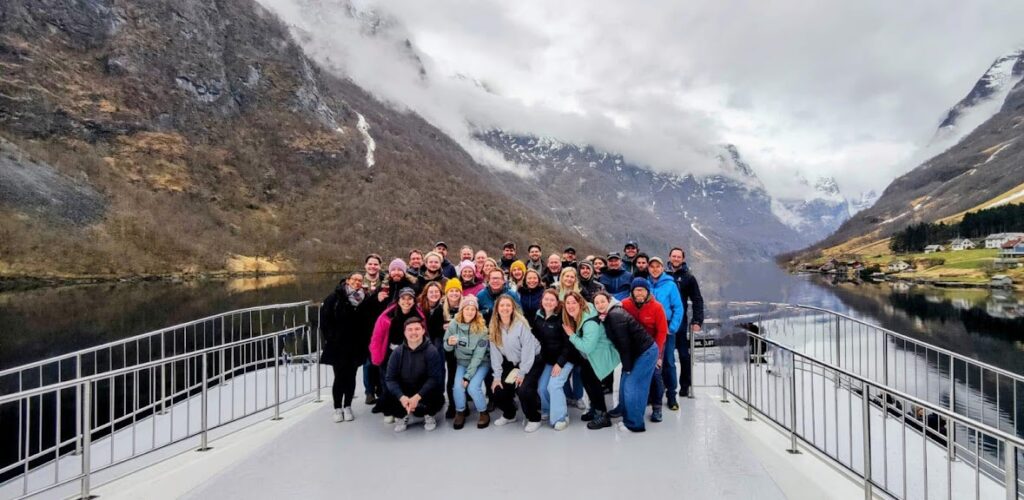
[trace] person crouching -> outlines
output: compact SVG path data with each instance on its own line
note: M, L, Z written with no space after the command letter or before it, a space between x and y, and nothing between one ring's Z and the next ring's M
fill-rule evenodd
M433 431L436 427L435 415L444 404L444 361L442 355L433 344L425 340L425 327L422 319L414 317L406 320L404 324L405 342L393 351L387 366L385 381L386 388L395 399L398 407L392 409L392 414L397 417L394 432L404 432L412 418L422 419L426 431Z

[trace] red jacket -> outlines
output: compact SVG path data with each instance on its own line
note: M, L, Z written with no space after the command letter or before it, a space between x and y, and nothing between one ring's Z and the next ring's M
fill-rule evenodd
M631 297L622 302L622 307L642 325L650 336L653 338L659 349L659 356L663 354L664 350L664 346L668 333L668 326L666 316L663 307L653 297L648 299L643 305L638 308Z

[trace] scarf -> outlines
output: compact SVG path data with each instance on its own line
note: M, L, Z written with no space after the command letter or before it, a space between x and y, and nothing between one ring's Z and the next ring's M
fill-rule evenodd
M366 293L362 287L354 290L352 289L346 284L344 286L349 303L353 306L359 306L364 299Z

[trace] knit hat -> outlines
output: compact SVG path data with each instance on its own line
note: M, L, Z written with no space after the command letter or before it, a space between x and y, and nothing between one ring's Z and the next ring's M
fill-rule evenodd
M459 290L461 292L463 289L460 279L455 278L447 280L444 291L446 295L450 290L455 289Z
M634 278L631 282L630 291L634 290L637 288L644 288L649 294L650 290L650 282L645 278L640 277Z
M416 294L414 290L410 287L404 287L399 291L398 296L399 298L405 295L408 295L413 297L414 299L416 296Z
M526 265L521 261L517 260L510 265L510 270L509 268L510 275L513 270L518 269L525 273L526 271Z
M403 273L407 272L407 266L406 262L399 258L395 258L395 259L391 261L388 267L388 271L390 272L396 269L400 269Z
M464 268L469 267L475 271L475 264L470 260L463 260L457 267L457 274L460 278Z
M460 309L464 308L468 306L472 306L479 309L478 298L474 295L468 295L463 297L460 303Z

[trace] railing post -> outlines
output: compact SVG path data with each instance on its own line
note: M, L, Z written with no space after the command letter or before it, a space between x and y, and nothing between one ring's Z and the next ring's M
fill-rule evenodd
M1006 494L1006 500L1017 500L1018 496L1017 492L1018 480L1017 448L1012 442L1006 441L1005 452L1006 452L1005 463L1006 472L1005 476Z
M872 456L871 449L870 401L870 387L866 382L862 382L862 409L863 433L864 489L866 500L871 500L873 496L873 489L871 469L871 460Z
M887 386L889 385L888 372L888 333L883 331L882 354L883 376L883 385Z
M795 353L790 353L791 358L790 383L790 393L791 391L790 406L791 423L790 434L790 447L787 451L792 454L801 454L798 448L797 429L797 425L796 384Z
M725 371L723 366L722 372L720 375L722 394L720 402L725 403L729 403L728 394L726 383L726 376Z
M272 420L281 420L280 413L280 377L279 373L280 357L280 353L279 342L280 336L275 334L273 339L274 353L274 396L275 400L274 407L274 415Z
M746 351L746 369L747 375L745 395L746 394L746 413L745 421L753 421L753 412L751 399L752 391L752 387L751 348L753 340L748 333L747 337L748 341Z
M836 335L834 340L836 345L835 350L835 363L837 367L842 367L841 362L841 338L840 317L836 316Z
M90 490L91 468L91 431L92 425L90 417L92 410L92 394L91 381L85 381L82 391L83 398L81 407L82 409L83 424L81 464L82 469L80 498L84 500L91 498Z
M950 383L949 392L949 409L951 413L956 413L955 408L955 396L954 357L951 355L949 355L949 379Z
M166 409L166 363L161 363L160 369L161 401L159 414L165 414L167 410ZM160 333L160 354L161 360L166 359L165 348L164 334Z
M318 307L318 318L317 327L315 331L316 339L316 393L314 402L318 403L323 401L321 397L321 352L320 325L322 314L322 307ZM309 304L306 307L306 320L307 326L312 332L312 330L309 326Z
M690 385L687 391L687 398L691 399L695 398L693 390L694 381L693 380L694 375L695 353L695 337L690 330L684 326L684 333L688 336L689 348L689 374ZM707 343L703 349L707 349Z
M75 455L80 455L82 452L82 443L81 439L82 433L82 415L84 414L79 413L75 426L76 428L76 436L75 445L76 443ZM75 391L76 405L75 405L79 412L81 412L82 402L82 392L81 385L77 385ZM76 378L82 378L81 356L79 353L76 357Z
M208 441L208 415L209 411L208 394L208 356L205 352L202 356L202 360L201 405L201 443L197 451L202 452L209 450Z

